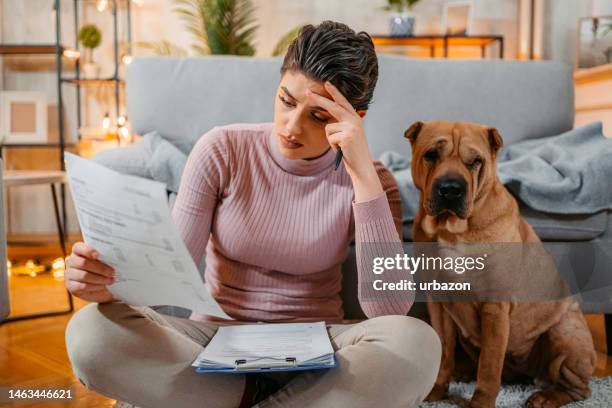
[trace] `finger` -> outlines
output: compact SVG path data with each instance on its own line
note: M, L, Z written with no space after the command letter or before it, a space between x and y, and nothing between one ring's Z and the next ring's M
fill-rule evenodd
M92 247L82 242L78 242L74 244L72 249L72 253L84 257L92 259L98 259L99 257L99 253Z
M67 280L66 285L67 289L71 292L77 294L84 292L90 292L97 291L106 290L106 285L102 285L86 283L76 281L72 280Z
M109 285L114 283L114 279L112 278L82 270L81 269L71 268L69 274L69 280L73 280L79 282L95 284L102 285Z
M96 291L90 292L86 291L81 293L80 297L91 302L106 303L114 300L114 296L110 291L106 290Z
M325 126L326 135L328 136L334 133L336 133L344 130L344 122L333 122L335 123L330 123Z
M335 152L338 148L341 148L341 144L345 135L341 132L337 132L327 136L328 142L328 143L333 147Z
M109 277L112 277L115 273L112 267L100 261L93 260L82 257L83 256L72 255L70 258L68 263L69 269L74 268L84 270L93 273Z
M338 90L336 86L329 81L324 82L324 86L330 94L335 101L343 107L350 112L355 112L354 108L344 95Z
M309 90L307 93L307 97L313 105L317 105L324 109L336 119L339 121L345 120L351 117L351 113L331 99L315 93Z

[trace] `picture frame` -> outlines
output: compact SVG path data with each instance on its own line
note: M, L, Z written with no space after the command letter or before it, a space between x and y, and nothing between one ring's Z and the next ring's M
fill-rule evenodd
M441 33L445 35L470 35L473 17L473 2L470 0L460 0L456 1L448 1L444 4L441 22Z
M24 144L43 144L48 142L47 137L48 133L47 108L47 96L44 92L28 91L2 91L0 94L0 143L5 145Z
M577 51L575 65L577 69L590 68L608 64L612 64L612 15L603 16L583 17L578 19L577 40Z

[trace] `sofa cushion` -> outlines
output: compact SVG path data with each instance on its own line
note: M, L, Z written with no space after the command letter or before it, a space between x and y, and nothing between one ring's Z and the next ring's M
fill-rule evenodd
M553 214L541 212L520 204L520 209L521 213L526 220L534 229L540 238L545 241L583 241L595 239L604 233L607 227L607 218L606 211L601 211L594 214Z
M444 120L478 122L497 128L503 136L507 145L523 140L558 134L571 129L573 125L574 105L572 67L564 63L547 61L527 62L521 61L412 59L400 56L380 55L379 59L380 73L372 104L365 118L366 133L374 158L386 151L410 152L410 147L403 136L404 131L415 121Z
M148 178L152 178L152 174L150 170L150 164L152 153L149 145L144 138L136 143L125 146L102 150L93 157L92 161L119 172L125 174Z
M497 127L508 144L520 140L562 133L572 128L574 115L572 67L564 63L548 61L525 62L519 61L413 59L402 56L379 55L379 79L369 111L365 118L365 127L373 158L388 150L403 152L410 149L402 133L413 121L442 119L479 122ZM279 69L283 58L273 58L226 56L206 56L182 58L169 57L137 58L128 66L126 89L128 113L134 130L141 135L154 129L184 152L188 152L199 137L214 126L240 122L263 122L272 120L275 93L280 77Z
M214 127L232 123L267 122L273 120L273 107L276 89L280 78L281 58L257 58L238 56L204 56L187 58L165 57L137 58L128 66L126 89L129 116L135 131L142 134L155 130L163 137L185 153L189 152L200 136Z

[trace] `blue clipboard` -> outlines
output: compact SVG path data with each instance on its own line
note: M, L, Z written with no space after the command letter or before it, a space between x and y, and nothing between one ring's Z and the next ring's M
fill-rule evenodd
M235 367L210 368L200 367L196 367L195 371L202 374L209 373L243 374L252 373L282 372L291 371L301 371L334 368L338 366L338 363L334 353L332 357L332 364L316 365L304 365L288 364L285 366L265 367L251 368L240 368L238 361Z

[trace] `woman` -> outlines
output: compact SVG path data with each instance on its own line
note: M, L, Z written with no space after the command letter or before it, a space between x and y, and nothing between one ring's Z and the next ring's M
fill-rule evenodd
M327 407L414 406L426 396L435 381L441 353L438 337L429 326L406 315L414 299L406 295L374 292L371 283L375 277L365 261L359 262L359 301L369 320L354 324L342 324L341 267L354 237L360 260L373 256L395 256L401 249L401 213L399 192L392 176L381 164L372 161L361 122L371 101L378 75L377 59L371 39L365 32L356 33L344 24L327 21L317 26L306 25L285 54L274 107L274 123L229 125L214 128L199 139L188 158L172 214L193 259L198 264L206 249L206 285L223 309L238 322L326 321L339 364L338 368L287 375L198 375L190 365L221 324L231 324L193 313L189 320L162 315L147 307L133 307L115 300L105 285L112 284L113 269L99 261L95 249L78 242L73 248L66 273L66 286L74 295L93 302L76 313L67 326L66 342L73 369L83 383L102 394L146 407L225 407L250 406ZM385 272L385 279L392 281L406 277L393 270ZM342 148L343 164L334 170L336 151Z

